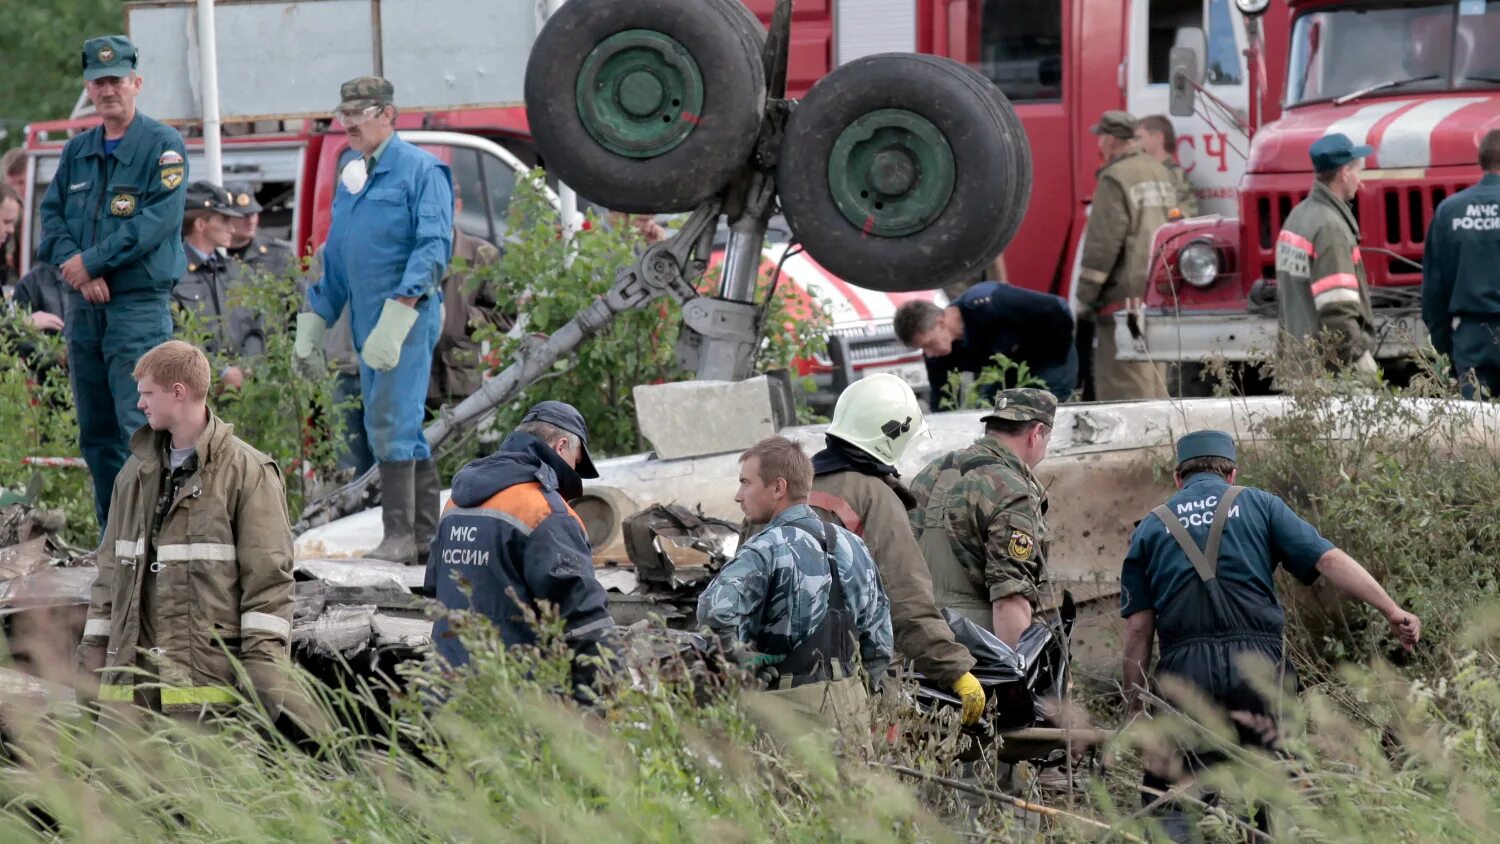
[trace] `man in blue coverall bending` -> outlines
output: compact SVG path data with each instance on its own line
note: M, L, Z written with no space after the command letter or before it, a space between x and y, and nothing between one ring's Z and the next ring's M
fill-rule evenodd
M186 171L185 149L179 132L136 111L136 98L142 87L136 48L125 35L95 37L84 43L81 62L88 95L103 123L68 140L41 205L42 236L37 253L38 262L57 267L67 286L65 337L79 426L79 444L92 478L98 524L104 529L116 474L128 459L130 437L146 423L132 373L140 356L171 338L170 292L187 267L180 233L184 214Z
M298 315L295 355L304 362L322 347L322 336L348 303L355 348L360 358L360 378L366 434L380 471L384 537L366 557L408 564L424 564L428 545L437 526L440 482L422 427L432 356L441 326L441 285L452 247L453 203L449 168L432 155L395 136L394 86L382 77L360 77L343 84L336 116L346 130L351 147L361 154L344 164L332 208L333 221L324 250L323 277L307 291L311 312Z

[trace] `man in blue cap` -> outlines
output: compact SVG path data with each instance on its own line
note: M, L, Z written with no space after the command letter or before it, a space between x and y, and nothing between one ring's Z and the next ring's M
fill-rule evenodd
M187 165L180 133L136 111L136 99L143 81L135 72L138 58L134 44L122 35L95 37L84 43L81 59L88 94L103 124L69 139L41 205L42 234L37 261L58 267L70 290L65 334L80 432L80 447L92 475L98 522L104 526L116 474L129 456L129 438L146 424L132 374L141 355L171 338L170 292L187 267L181 238Z
M583 417L573 406L559 401L544 401L532 407L496 453L469 463L455 475L450 496L428 556L426 588L448 610L469 610L492 621L506 646L535 644L537 634L526 614L540 614L542 601L551 605L564 622L564 634L576 654L598 656L612 641L613 623L605 591L594 576L591 551L582 520L567 502L582 495L582 479L599 477L587 448L588 433ZM453 666L463 666L470 657L451 621L444 616L434 624L433 639L436 653ZM590 686L593 676L586 660L574 662L574 684Z
M1160 639L1161 654L1154 674L1186 682L1229 713L1243 745L1265 746L1273 742L1277 701L1264 699L1251 684L1255 662L1262 663L1295 688L1295 674L1283 654L1283 612L1275 592L1274 573L1278 564L1306 585L1324 576L1339 590L1381 612L1404 648L1410 649L1420 639L1420 619L1400 608L1361 565L1331 543L1276 496L1261 490L1233 485L1237 472L1235 443L1226 432L1206 430L1187 434L1178 441L1175 479L1180 491L1138 523L1121 571L1121 614L1126 620L1123 669L1127 705L1132 712L1140 711L1154 636ZM1165 791L1179 775L1223 760L1222 754L1189 752L1179 761L1181 770L1145 772L1146 788ZM1180 808L1168 807L1162 820L1175 840L1193 840Z
M442 325L442 282L451 256L454 207L450 169L429 152L403 141L395 131L394 85L381 77L359 77L343 84L335 114L356 154L345 157L332 207L332 224L323 250L322 277L306 291L310 312L298 316L294 353L300 362L310 359L347 305L355 350L359 358L364 427L381 475L383 539L366 557L407 564L420 564L437 523L441 483L423 429L432 357Z
M1377 369L1373 354L1377 345L1368 287L1359 247L1360 232L1350 204L1359 192L1364 159L1374 151L1370 146L1356 145L1343 133L1333 133L1316 140L1308 150L1316 176L1311 194L1290 212L1276 241L1276 265L1283 364L1292 368L1288 375L1317 375L1329 368L1352 367L1361 373L1374 374Z
M1450 356L1466 398L1473 398L1480 387L1488 398L1500 395L1500 271L1500 143L1500 129L1491 129L1480 141L1478 155L1480 167L1484 174L1479 183L1444 200L1436 210L1424 245L1422 295L1423 317L1436 351Z

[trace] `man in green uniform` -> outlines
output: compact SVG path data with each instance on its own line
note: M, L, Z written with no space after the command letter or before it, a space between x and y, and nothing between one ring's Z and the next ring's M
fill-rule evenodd
M1098 138L1100 150L1107 163L1097 174L1097 185L1085 233L1080 273L1075 292L1077 316L1082 320L1097 320L1093 374L1096 399L1104 401L1167 397L1164 367L1149 361L1118 361L1116 321L1127 316L1122 311L1136 311L1135 334L1140 330L1139 304L1148 282L1150 252L1155 231L1169 220L1169 213L1178 206L1177 189L1169 172L1157 161L1140 151L1134 142L1137 120L1125 111L1107 111L1091 130ZM1143 345L1144 335L1135 337Z
M910 489L916 503L910 512L915 535L930 568L937 603L958 612L1011 645L1017 644L1041 602L1040 586L1045 583L1048 534L1045 522L1046 492L1032 470L1045 458L1057 405L1056 397L1042 389L1018 388L998 393L994 410L983 418L986 434L967 447L933 461L914 480Z
M171 337L170 291L187 267L180 232L184 213L185 147L177 131L137 112L135 103L143 81L135 72L138 52L125 36L102 36L85 42L81 58L88 94L103 123L69 140L41 205L42 234L37 260L57 266L70 289L66 331L70 369L80 431L80 447L92 475L98 524L105 524L115 477L130 454L130 437L145 424L132 374L139 356Z
M1376 344L1369 294L1359 247L1359 229L1349 204L1358 194L1364 157L1374 152L1370 146L1355 146L1346 135L1335 133L1319 138L1308 150L1317 177L1310 194L1286 218L1276 246L1277 285L1283 361L1293 374L1319 374L1328 366L1352 366L1359 372L1373 374L1377 369L1373 354ZM1315 352L1319 360L1308 360L1304 351L1293 346L1315 344L1306 352Z
M1136 141L1142 151L1162 164L1172 176L1177 190L1177 209L1185 219L1198 216L1198 204L1195 190L1187 173L1176 158L1177 140L1175 129L1167 116L1156 114L1141 118L1135 134Z

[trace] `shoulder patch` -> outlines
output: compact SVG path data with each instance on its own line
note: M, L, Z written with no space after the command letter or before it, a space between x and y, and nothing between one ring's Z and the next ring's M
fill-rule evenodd
M1035 553L1035 542L1030 533L1019 529L1012 529L1008 549L1009 555L1016 559L1024 561L1030 560Z
M184 159L182 155L173 150L169 149L162 153L157 162L159 166L179 165L183 163Z

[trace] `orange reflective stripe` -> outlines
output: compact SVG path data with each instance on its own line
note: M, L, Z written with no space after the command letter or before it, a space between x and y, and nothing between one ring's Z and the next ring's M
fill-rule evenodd
M1278 242L1288 244L1304 251L1311 257L1316 257L1316 251L1311 241L1288 230L1282 230L1278 236Z
M1357 276L1350 273L1338 273L1326 276L1311 285L1311 292L1315 297L1330 290L1339 289L1346 289L1359 290L1359 282Z
M841 497L825 492L814 490L809 492L807 502L810 506L828 511L838 518L845 528L857 536L862 536L862 521L847 500Z

